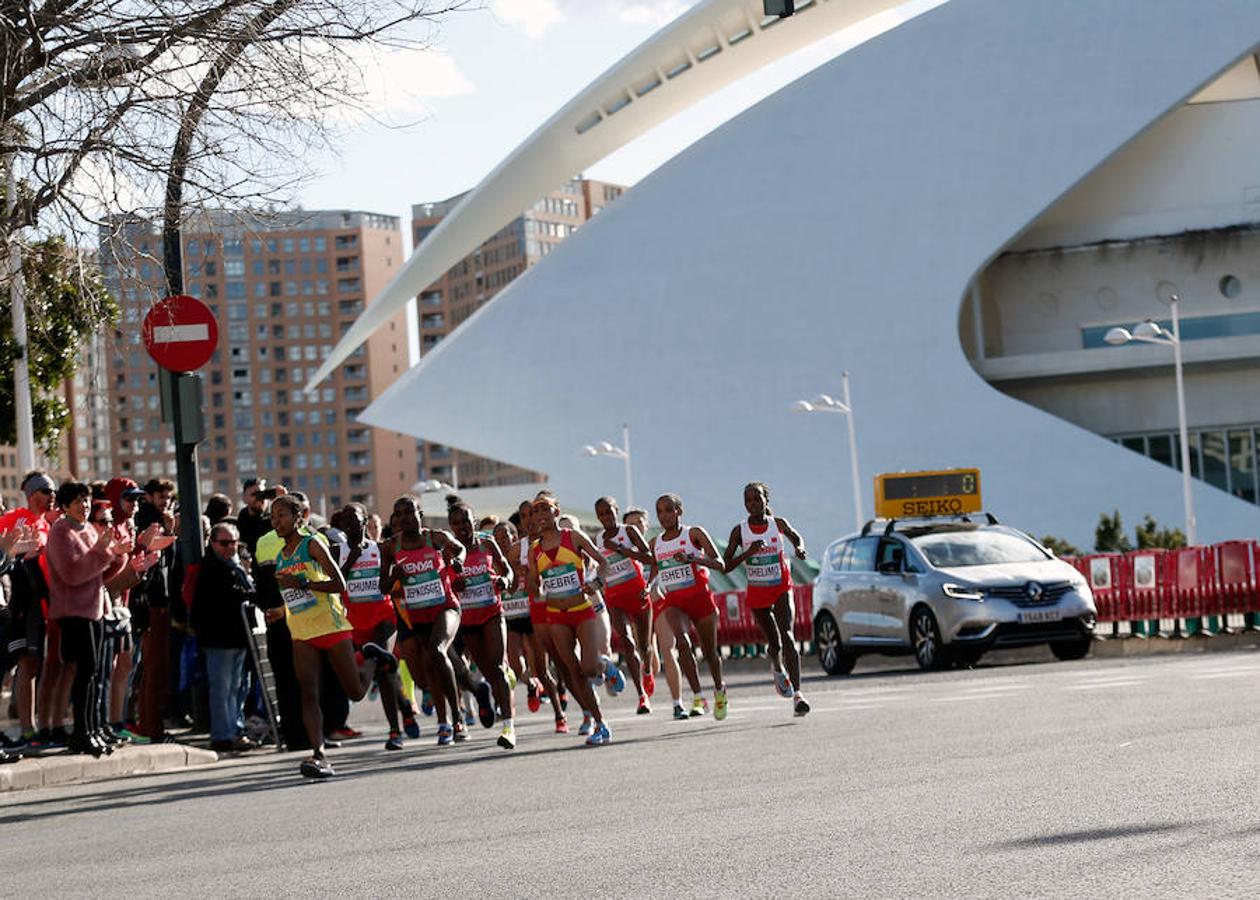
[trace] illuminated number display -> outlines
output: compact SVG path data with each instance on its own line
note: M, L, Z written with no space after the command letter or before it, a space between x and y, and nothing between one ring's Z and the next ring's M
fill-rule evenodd
M876 515L882 518L901 518L956 515L980 511L982 507L980 488L980 474L978 469L959 469L944 471L901 473L878 475L875 482Z

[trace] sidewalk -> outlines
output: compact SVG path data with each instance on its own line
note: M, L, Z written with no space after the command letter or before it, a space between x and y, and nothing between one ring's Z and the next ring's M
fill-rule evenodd
M211 751L175 743L166 743L141 746L127 745L117 748L112 755L97 758L87 755L70 754L63 751L27 757L16 763L0 766L0 793L16 790L72 784L126 776L159 773L212 764L218 761L218 755Z

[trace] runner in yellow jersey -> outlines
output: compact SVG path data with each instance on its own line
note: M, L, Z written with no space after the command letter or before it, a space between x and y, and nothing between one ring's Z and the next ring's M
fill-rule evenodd
M319 690L323 661L327 659L347 696L353 701L364 698L379 666L385 672L396 670L396 661L390 653L372 642L364 644L361 657L355 654L352 641L353 631L339 596L347 590L346 580L322 543L299 530L302 510L299 500L287 495L276 498L271 505L271 524L283 543L276 556L276 579L285 605L267 613L270 619L286 618L293 641L294 672L300 688L304 724L313 754L301 764L300 773L309 778L327 778L335 773L324 752L324 735Z

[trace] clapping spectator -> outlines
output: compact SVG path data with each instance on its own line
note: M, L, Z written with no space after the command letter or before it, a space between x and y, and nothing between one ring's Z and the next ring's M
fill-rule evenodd
M236 527L226 523L219 523L210 529L209 553L204 560L198 573L191 613L190 623L204 653L209 683L211 748L217 751L237 752L256 748L256 744L244 735L245 665L247 638L240 604L255 600L254 584L237 559L239 537Z
M69 747L71 751L99 756L112 750L97 733L96 711L98 687L96 677L103 632L102 621L107 602L104 583L123 571L129 549L115 538L111 527L96 528L87 523L91 506L91 489L86 483L71 481L61 484L56 493L57 504L64 514L49 530L47 550L49 573L50 617L58 621L61 631L61 653L63 664L75 666L71 691L74 731Z

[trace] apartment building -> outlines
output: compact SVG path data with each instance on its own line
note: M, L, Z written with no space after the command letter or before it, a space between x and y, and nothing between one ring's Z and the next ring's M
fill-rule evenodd
M329 511L352 500L380 508L413 485L416 471L415 439L357 423L357 415L409 365L405 316L399 315L379 331L311 395L303 391L306 380L371 298L383 288L403 259L399 218L351 209L254 213L207 211L191 216L183 231L184 292L207 302L220 323L219 348L202 373L207 437L198 452L202 493L221 492L237 498L242 480L258 474L308 494L316 511ZM140 329L146 309L163 293L161 233L156 222L132 220L102 232L100 251L105 285L118 299L123 315L107 353L111 432L111 470L139 481L175 474L170 426L161 421L158 370L142 347Z

